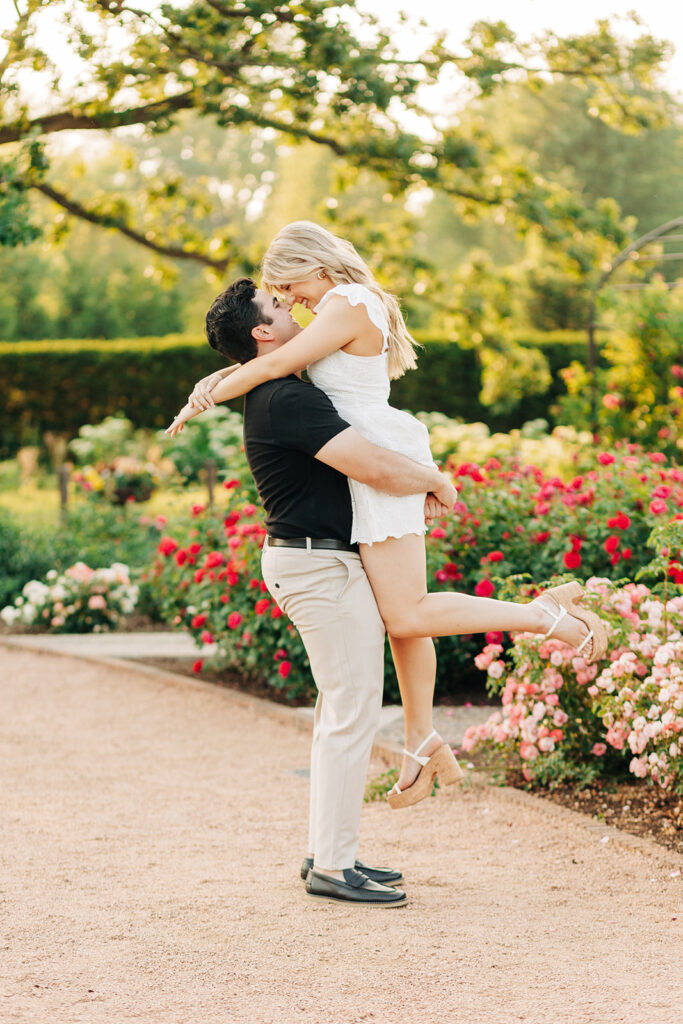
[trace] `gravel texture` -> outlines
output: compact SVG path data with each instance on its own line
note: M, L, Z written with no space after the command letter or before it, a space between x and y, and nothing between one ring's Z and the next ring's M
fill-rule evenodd
M306 837L308 734L227 690L126 666L100 665L65 657L0 648L0 753L2 772L0 1019L4 1024L125 1024L136 1020L152 1024L427 1024L432 1020L458 1024L588 1024L680 1024L683 1003L681 857L517 790L492 788L475 776L408 811L392 812L380 801L364 808L362 858L403 868L409 905L390 911L322 904L307 897L297 875Z

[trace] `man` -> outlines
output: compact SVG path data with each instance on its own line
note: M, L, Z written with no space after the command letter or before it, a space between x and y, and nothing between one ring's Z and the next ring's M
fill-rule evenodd
M296 626L305 645L318 691L311 758L309 853L301 868L307 892L314 897L365 905L392 907L406 904L406 893L386 883L400 881L401 872L367 867L357 860L360 819L367 768L381 707L383 677L384 627L356 546L350 544L352 514L347 476L394 494L431 493L426 512L438 513L453 506L457 492L438 471L371 444L340 418L326 394L294 375L262 384L246 395L244 414L245 452L266 512L267 537L262 558L263 576L271 595ZM250 279L239 279L217 298L205 318L210 345L239 364L283 346L301 330L287 303L257 288ZM201 380L190 397L190 403L202 409L214 404L210 391L231 369Z

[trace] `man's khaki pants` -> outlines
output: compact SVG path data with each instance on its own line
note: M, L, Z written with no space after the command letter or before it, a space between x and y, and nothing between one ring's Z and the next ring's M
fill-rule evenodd
M309 657L312 674L319 692L315 708L311 769L309 853L314 855L316 865L332 871L353 867L357 856L361 813L367 769L381 708L383 681L384 627L369 583L358 554L330 549L302 549L268 546L267 540L262 555L262 575L272 596L299 631Z

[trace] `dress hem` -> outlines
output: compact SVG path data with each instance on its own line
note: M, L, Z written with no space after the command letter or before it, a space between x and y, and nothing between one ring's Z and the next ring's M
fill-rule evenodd
M404 536L414 535L417 536L424 536L427 532L427 526L421 530L408 530L400 534L395 534L389 533L381 537L377 537L372 540L366 540L353 536L351 538L351 543L365 544L371 546L377 543L381 543L388 539L399 539Z

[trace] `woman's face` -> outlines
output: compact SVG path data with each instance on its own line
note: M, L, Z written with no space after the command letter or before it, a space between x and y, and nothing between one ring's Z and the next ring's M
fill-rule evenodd
M298 303L311 310L317 305L328 290L332 287L332 283L327 276L323 277L314 276L303 280L284 285L279 285L278 289L289 303Z

